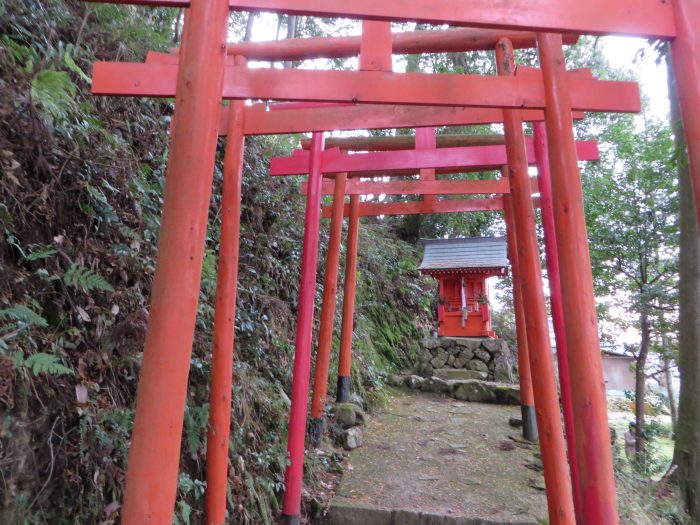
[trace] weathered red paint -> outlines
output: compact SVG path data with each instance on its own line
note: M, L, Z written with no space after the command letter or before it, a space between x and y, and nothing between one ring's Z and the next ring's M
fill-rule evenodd
M543 109L545 104L540 73L527 72L521 76L505 77L478 75L399 73L380 71L305 70L299 69L253 69L227 65L222 97L226 99L258 99L288 101L355 102L366 104L392 104L448 106L495 107ZM93 67L92 94L99 95L163 97L174 97L178 66L157 64L96 62ZM581 111L640 112L641 104L638 85L633 82L609 81L577 77L570 82L573 108Z
M346 186L345 195L378 195L382 194L391 195L422 195L426 196L445 195L499 194L505 194L509 192L508 180L503 178L490 180L434 180L423 181L419 180L399 181L363 181L350 179ZM334 184L330 181L324 181L321 192L325 195L334 193ZM302 184L301 193L307 194L308 184Z
M479 0L442 0L438 2L427 2L423 0L387 0L380 2L372 0L257 0L230 0L231 9L278 12L310 16L354 18L381 20L408 21L505 29L550 31L558 33L595 34L621 34L654 38L670 38L676 35L672 6L667 2L651 0L591 0L584 2L573 0L515 0L494 4L486 4ZM112 3L155 6L186 7L190 5L189 0L108 0Z
M356 291L356 279L359 233L359 218L360 196L354 195L350 197L349 212L348 234L346 252L346 266L344 287L343 310L338 375L340 381L344 377L348 383L351 373L352 351L352 339L354 327L354 311ZM338 401L347 401L347 399L338 399Z
M512 203L509 196L504 196L504 215L506 226L508 249L508 256L511 264L512 288L516 328L518 368L523 426L523 437L533 442L538 440L536 421L530 421L533 416L535 407L527 341L526 315L522 297L522 293L517 241L513 213ZM503 175L507 178L507 168L503 168Z
M552 320L556 344L556 350L563 417L565 426L575 512L577 517L577 522L581 522L582 501L579 478L571 387L569 360L565 329L559 272L558 250L555 229L548 147L546 140L546 130L543 123L535 123L533 126L538 175L541 209L541 218L544 235L547 275L550 292L550 303Z
M691 180L695 201L695 206L700 224L700 3L695 0L673 0L677 31L677 36L671 43L672 58L676 83L682 114L683 124L690 164Z
M245 137L243 133L243 101L234 101L229 115L231 119L224 161L221 220L221 236L218 262L211 374L209 421L207 448L205 507L207 525L223 525L226 520L226 503L228 480L229 441L230 433L233 361L239 248L241 192L244 145Z
M181 438L192 344L199 293L202 262L213 175L223 80L228 7L226 0L195 3L191 8L181 66L178 73L175 107L155 274L151 294L151 301L126 478L126 488L121 520L126 525L149 523L171 523L176 497Z
M286 488L283 503L283 512L288 523L298 523L301 507L301 497L307 416L313 320L315 296L321 197L320 191L322 176L320 157L323 147L323 134L315 134L309 173L310 189L306 204L304 237L303 244L300 291L292 386L291 405L288 439L289 462L285 475Z
M422 169L429 168L447 172L484 171L490 169L498 169L507 163L506 147L502 145L474 146L407 150L379 151L364 153L343 153L336 149L324 151L323 160L323 173L340 173L387 176L391 176L393 172L398 172L399 176ZM296 150L291 157L273 157L270 161L270 175L275 176L297 175L308 172L309 155L307 151ZM581 160L599 160L599 155L597 141L581 141L576 144ZM529 138L526 142L527 162L535 166L536 161L533 141Z
M347 174L337 174L333 183L334 187L334 196L325 269L324 288L319 331L311 410L311 419L323 419L327 396L327 387L332 341L334 318L336 303L339 262L343 220L343 210L345 199L345 189Z
M282 111L265 111L264 104L255 104L247 108L246 121L246 135L282 134L338 130L410 128L435 125L450 126L460 126L499 123L502 119L502 110L494 108L476 108L460 107L372 105L374 106L348 104L342 107L337 105L307 109L289 109ZM524 120L531 122L544 120L544 113L540 110L527 109L522 111ZM226 135L225 119L219 134ZM583 112L575 112L575 118L583 119Z
M521 272L520 283L524 302L527 306L526 326L531 373L534 379L533 386L550 523L554 525L573 525L575 521L570 477L567 465L566 448L561 422L557 389L552 359L537 237L535 212L531 194L522 118L518 110L504 109L504 127L508 157L508 172L511 188L510 198L513 208L513 217L517 239L518 261ZM496 60L497 70L500 75L513 75L515 70L513 48L507 40L501 40L496 48Z
M427 204L421 201L384 203L376 202L365 202L359 203L358 217L427 214L436 214L483 211L503 211L503 202L501 197L488 198L444 199L432 204ZM323 218L330 218L332 210L330 206L325 206L323 210ZM345 217L350 215L350 207L346 204L343 212Z
M583 523L614 525L618 523L617 502L607 412L605 385L603 375L589 251L578 162L574 145L570 98L564 57L559 35L543 34L538 35L540 62L542 66L547 104L546 120L554 205L555 224L567 345L571 369L578 372L571 375L571 383L578 462L582 497Z
M473 28L456 28L443 31L428 30L424 31L411 31L391 34L393 54L412 54L462 52L492 49L499 38L505 37L510 38L516 48L536 48L536 35L531 32L513 31ZM228 45L228 54L246 56L249 60L268 61L296 61L320 58L347 58L360 55L361 36L349 36L347 37L322 37L302 38L257 42L243 42ZM578 35L564 35L566 45L578 42Z

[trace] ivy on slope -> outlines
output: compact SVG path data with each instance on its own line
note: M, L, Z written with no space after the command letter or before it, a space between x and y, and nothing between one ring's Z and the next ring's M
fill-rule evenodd
M175 10L91 4L65 0L0 0L0 272L0 466L0 523L113 523L118 520L144 335L148 316L148 297L154 270L172 106L169 101L90 97L88 86L93 60L142 60L148 49L165 50L171 47ZM271 523L278 509L286 460L286 430L293 355L304 209L297 181L269 178L267 157L288 152L293 138L247 139L243 192L240 279L238 300L229 507L237 523ZM382 223L362 223L353 376L357 390L375 398L387 368L405 364L428 318L424 281L416 274L416 248L395 240ZM221 164L217 162L185 418L176 517L177 523L196 523L202 518L209 373L219 231ZM321 242L321 261L325 253L328 228L324 226ZM329 465L310 465L309 477ZM235 31L243 27L238 19L232 20ZM317 305L323 291L317 287Z

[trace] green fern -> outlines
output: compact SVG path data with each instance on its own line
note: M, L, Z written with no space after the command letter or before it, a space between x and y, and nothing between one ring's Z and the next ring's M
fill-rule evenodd
M0 310L0 319L11 319L27 326L32 325L40 327L45 327L49 324L43 317L24 305L16 305L15 307Z
M36 353L24 359L22 350L13 355L13 362L16 367L24 366L31 369L33 374L37 376L42 373L53 375L62 375L73 374L72 370L62 364L57 356L45 353Z
M102 277L95 272L87 268L73 264L65 274L63 277L63 281L66 285L81 289L87 292L94 290L100 290L112 292L114 291L113 287Z
M54 119L61 120L65 120L76 105L76 87L66 72L46 69L38 72L32 80L31 89L31 93L33 100L42 104L44 111Z

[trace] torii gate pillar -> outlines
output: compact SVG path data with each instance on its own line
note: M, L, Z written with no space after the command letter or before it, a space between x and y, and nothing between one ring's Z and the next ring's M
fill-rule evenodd
M204 246L213 177L224 73L229 7L227 0L211 0L207 2L192 2L178 76L175 110L154 281L152 287L149 319L139 383L134 427L129 453L122 521L125 525L171 522L176 497L182 428L194 329L199 293Z
M572 122L570 95L562 46L561 35L538 33L538 45L547 107L545 112L552 179L552 190L557 243L559 251L560 276L567 344L571 370L580 371L571 376L572 401L582 503L582 523L613 525L618 524L617 504L607 412L606 395L593 290L593 284L580 178Z
M691 170L691 178L698 221L700 224L700 3L696 0L674 0L673 4L674 8L677 35L671 43L672 58L678 93L682 113L682 117Z

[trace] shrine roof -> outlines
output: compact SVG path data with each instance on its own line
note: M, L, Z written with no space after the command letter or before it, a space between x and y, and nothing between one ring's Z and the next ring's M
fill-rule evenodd
M421 243L425 246L424 258L418 270L428 273L444 270L469 270L506 269L508 264L507 255L507 245L505 237L473 237L471 238L439 239L422 239Z

